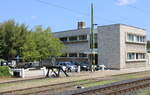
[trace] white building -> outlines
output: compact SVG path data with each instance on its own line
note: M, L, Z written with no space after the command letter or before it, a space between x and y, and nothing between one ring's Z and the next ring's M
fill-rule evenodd
M146 46L147 42L146 37L146 32L145 30L140 28L122 24L112 24L114 25L110 25L98 26L95 30L94 28L95 38L95 48L94 50L96 58L96 64L102 64L106 66L107 68L120 69L126 68L137 67L146 66L147 62L146 52ZM83 25L85 24L82 22L80 23L78 23L78 29L63 31L54 33L54 36L57 37L65 44L66 48L63 50L64 54L64 55L58 58L57 61L89 61L91 49L90 48L90 39L89 41L90 33L90 28L85 28Z

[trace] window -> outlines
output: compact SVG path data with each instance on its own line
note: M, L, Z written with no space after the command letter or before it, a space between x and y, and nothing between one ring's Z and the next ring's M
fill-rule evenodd
M127 55L127 59L130 60L136 60L141 59L145 59L145 53L128 53Z
M79 57L87 57L87 54L81 53L79 53Z
M128 41L133 42L137 42L142 43L140 42L145 42L145 36L141 36L132 34L128 34Z
M77 57L77 53L71 53L70 52L69 57Z
M77 36L71 36L70 38L69 36L69 41L77 41Z
M67 57L67 53L65 53L60 56L62 57Z
M140 42L140 36L137 36L136 39L137 42Z
M63 42L67 42L67 37L64 37L59 39Z
M139 55L140 54L136 53L136 59L139 59Z
M94 48L98 48L98 46L97 42L95 43L94 44Z
M127 56L129 60L131 60L135 59L135 53L128 53L128 55Z
M128 34L128 41L134 41L134 35L130 34Z
M79 40L87 40L87 35L79 35Z
M140 42L143 42L143 37L140 37Z
M145 36L141 36L140 35L138 43L139 42L145 42Z
M143 53L138 53L138 59L145 59L145 54Z
M143 36L140 37L140 42L145 42L145 37Z

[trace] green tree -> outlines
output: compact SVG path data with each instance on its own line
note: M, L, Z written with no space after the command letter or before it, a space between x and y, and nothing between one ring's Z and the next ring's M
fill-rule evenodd
M40 26L35 27L32 31L32 32L29 33L28 36L26 43L25 42L23 49L22 47L23 53L22 51L23 57L26 60L41 60L46 59L52 56L60 56L61 54L61 50L62 50L64 46L63 45L59 40L60 39L55 38L52 34L50 28L44 29Z
M38 51L36 50L37 46L34 39L34 33L30 32L27 34L27 38L26 41L23 46L22 48L21 46L22 55L23 59L27 61L33 61L39 58L40 55Z
M4 58L2 59L12 60L10 59L15 59L16 56L21 54L21 48L25 42L26 40L27 35L26 37L26 35L28 31L27 26L23 24L19 24L17 23L13 20L9 20L5 22L0 24L0 57Z
M147 41L147 49L149 49L150 47L150 41Z
M63 45L59 40L60 39L55 38L52 34L50 28L44 29L40 26L35 27L33 30L28 30L28 28L27 26L23 24L19 24L17 23L13 20L9 20L0 24L0 58L2 58L6 60L10 60L15 59L18 55L22 57L23 59L27 61L40 60L46 59L49 57L53 56L57 56L61 55L61 50L62 50L64 46Z

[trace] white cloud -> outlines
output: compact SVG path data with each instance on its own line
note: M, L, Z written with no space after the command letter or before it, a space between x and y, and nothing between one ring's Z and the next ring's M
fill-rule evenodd
M132 4L136 2L138 0L117 0L116 4L121 6L126 5Z
M31 16L32 19L37 19L37 16Z

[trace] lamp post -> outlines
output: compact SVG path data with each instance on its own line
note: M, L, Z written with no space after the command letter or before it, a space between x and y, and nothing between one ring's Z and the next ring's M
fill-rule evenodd
M91 37L90 40L91 56L91 71L93 71L94 70L93 65L95 65L95 51L94 53L95 45L95 37L94 30L94 26L98 24L94 24L94 15L93 4L91 4L91 24L90 37Z

